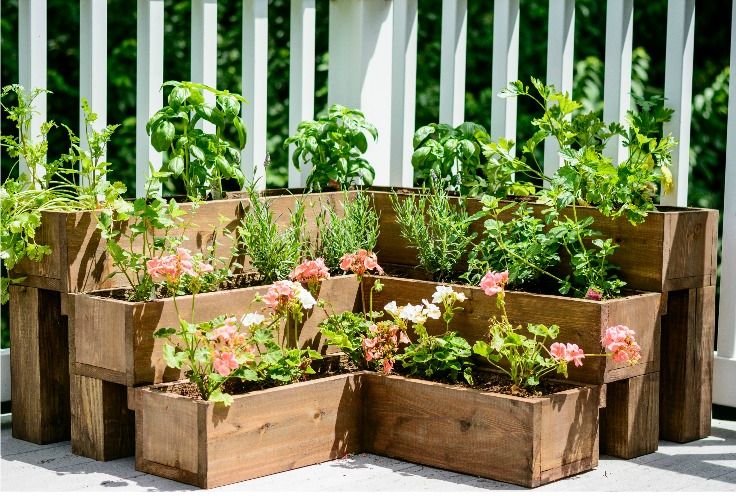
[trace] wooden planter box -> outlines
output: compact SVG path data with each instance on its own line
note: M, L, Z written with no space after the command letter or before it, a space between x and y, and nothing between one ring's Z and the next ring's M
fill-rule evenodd
M361 450L362 399L359 393L361 373L318 379L236 396L230 407L188 398L171 393L161 392L165 385L139 389L136 393L136 469L145 472L205 488L219 486L339 458Z
M73 293L127 286L127 280L120 275L108 278L115 270L110 259L107 255L105 243L96 227L96 211L71 212L67 213L44 211L42 215L42 223L36 235L37 242L51 247L52 252L38 263L25 259L15 267L12 273L12 277L25 277L22 285L68 293ZM247 206L249 200L240 198L203 202L190 221L192 226L186 230L187 240L181 245L194 251L203 251L210 244L220 224L220 218L224 217L229 220L224 227L232 231L239 225L243 206ZM315 219L323 201L332 201L338 206L342 193L325 193L302 196L307 200L305 216L307 221L307 229L310 234L316 233ZM271 198L274 215L280 225L286 225L297 196L284 195ZM218 254L226 257L230 255L231 241L220 233L216 236L219 242ZM182 202L182 208L189 211L191 204Z
M162 327L178 327L178 318L172 298L143 302L129 302L105 297L107 292L75 294L75 323L74 328L75 368L74 373L128 386L154 383L178 379L178 371L167 368L162 355L163 339L154 339L153 332ZM241 317L244 313L262 310L264 304L252 302L256 294L266 295L267 285L196 295L195 316L197 322L202 322L223 314L233 314ZM318 297L331 303L336 312L351 310L360 305L357 278L353 276L338 276L323 282ZM316 327L327 316L322 309L315 307L306 317L300 332L300 344L325 352L329 351ZM191 295L176 298L185 319L190 320Z
M384 377L369 371L314 380L236 396L233 405L226 407L165 392L166 384L136 389L136 470L207 488L232 483L338 458L350 453L369 452L530 487L534 487L594 468L598 462L598 412L602 389L598 386L580 386L544 397L527 399L395 376Z
M526 327L526 323L558 324L561 331L556 341L575 343L588 353L604 353L600 340L602 332L609 327L620 324L626 325L636 331L637 340L642 349L642 360L635 366L616 363L610 358L590 357L585 359L583 367L569 366L569 380L592 384L603 384L644 374L659 371L660 309L662 295L654 293L643 293L613 300L595 301L551 295L546 295L512 291L506 291L506 306L509 319L513 324ZM471 344L479 340L487 340L490 317L499 315L495 297L489 297L478 287L462 285L450 285L457 290L465 293L468 299L462 303L463 310L456 313L450 328L456 331ZM395 300L399 305L420 303L423 298L430 300L438 284L433 282L382 276L383 291L374 294L374 309L381 310L386 303ZM445 332L444 321L428 320L426 324L429 334L441 334ZM363 282L367 292L373 284L374 277L366 277Z
M666 207L658 206L658 211L650 212L642 224L633 227L625 218L609 219L592 207L576 207L578 217L594 217L593 228L601 232L603 237L612 238L619 246L610 261L620 267L620 275L630 289L661 292L715 285L717 261L718 211L709 209ZM415 250L407 246L402 237L390 199L390 193L379 191L373 193L375 206L380 213L380 233L377 250L381 262L413 266L418 264ZM483 208L480 201L472 198L467 200L468 210L473 213ZM529 203L535 213L539 216L546 206ZM484 222L475 222L474 229L482 235ZM410 193L400 193L400 199L410 198ZM572 209L567 211L572 217Z
M364 413L367 421L363 423L364 449L368 452L529 487L534 487L595 468L598 463L598 420L601 392L599 386L583 386L538 398L522 398L396 376L382 376L367 373L362 379Z

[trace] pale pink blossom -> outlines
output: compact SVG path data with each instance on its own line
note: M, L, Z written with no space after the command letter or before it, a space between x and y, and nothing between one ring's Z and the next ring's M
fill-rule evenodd
M377 256L372 252L364 249L360 249L354 253L347 253L341 258L340 267L343 271L351 271L360 277L368 271L375 271L379 274L383 274L383 270L377 262Z
M550 346L550 353L554 358L568 362L573 361L575 366L578 367L583 365L582 360L585 356L584 351L576 344L567 343L566 345L562 343L556 342Z
M487 296L494 296L503 291L505 285L509 279L509 273L508 270L501 272L490 271L481 279L480 286L484 291Z
M615 362L620 363L628 362L631 366L636 363L641 359L641 348L635 339L635 332L624 325L616 325L605 330L600 341L603 347L612 354L612 358Z
M555 358L559 360L563 360L567 361L566 356L567 347L563 343L555 342L550 347L550 354Z
M283 280L274 282L268 289L267 294L263 297L263 301L266 306L274 311L276 311L286 306L295 296L295 286L291 281Z
M215 357L213 365L214 368L217 373L223 376L228 376L233 370L237 369L239 365L235 357L234 353L230 352L215 352Z
M197 277L202 274L210 272L214 269L210 264L199 262L197 264L197 270L195 270L194 261L189 250L182 248L177 248L176 253L150 259L146 263L147 272L155 282L167 281L169 283L176 283L184 273L192 277Z
M294 281L315 285L322 281L330 278L329 270L325 264L323 258L316 258L318 259L304 261L291 272L289 277Z
M237 324L237 320L233 317L228 317L222 325L216 328L212 332L213 338L216 340L220 340L224 342L228 342L236 335L238 331Z

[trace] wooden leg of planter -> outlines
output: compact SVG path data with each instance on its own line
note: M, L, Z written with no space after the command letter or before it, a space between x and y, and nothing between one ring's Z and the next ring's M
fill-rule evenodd
M712 384L715 328L715 286L670 292L668 296L667 313L662 319L660 411L660 434L662 439L684 443L707 437L711 431Z
M72 413L71 432L72 453L101 461L105 461L134 455L134 412L127 409L127 387L93 378L73 374L71 381L71 409Z
M70 431L69 378L68 359L68 334L66 317L62 316L60 292L21 286L10 286L11 371L12 423L13 437L38 444L53 443L69 439Z
M654 452L658 449L659 389L659 373L655 372L607 384L606 408L601 411L601 428L600 435L601 453L621 458L628 459Z

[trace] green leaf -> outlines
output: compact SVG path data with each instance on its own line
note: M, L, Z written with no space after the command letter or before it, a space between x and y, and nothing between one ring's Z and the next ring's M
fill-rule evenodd
M234 399L230 394L224 393L218 388L211 392L208 400L217 403L223 403L224 406L227 407L231 406L234 400Z
M171 327L164 327L166 328L161 328L154 332L153 336L160 339L167 338L172 335L176 333L176 329L175 329Z
M164 152L170 147L175 135L175 127L171 122L165 121L159 124L154 130L151 136L151 145L159 152Z
M180 156L174 156L167 164L168 168L174 176L178 176L182 174L184 170L185 164L184 159Z

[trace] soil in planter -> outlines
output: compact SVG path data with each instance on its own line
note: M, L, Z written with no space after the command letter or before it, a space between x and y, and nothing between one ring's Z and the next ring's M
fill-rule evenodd
M336 376L350 373L358 371L359 369L349 362L346 356L336 355L326 357L318 362L313 362L312 365L315 369L316 373L308 376L297 382L304 382L316 379ZM236 379L232 379L223 384L222 391L231 395L241 395L256 391L265 390L284 385L283 383L261 382L244 381ZM190 382L177 383L158 389L163 392L173 393L196 400L202 400L201 395L196 385Z
M199 294L220 291L238 289L262 285L264 284L264 278L257 272L252 271L239 274L233 278L222 283L218 286L207 291L203 291ZM96 292L95 295L116 300L131 301L131 296L134 294L132 289L128 288L118 288L103 292ZM156 287L155 299L169 298L174 295L164 287Z

